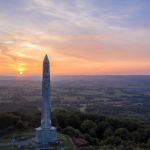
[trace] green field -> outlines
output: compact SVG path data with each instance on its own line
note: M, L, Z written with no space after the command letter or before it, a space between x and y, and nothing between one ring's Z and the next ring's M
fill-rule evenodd
M0 150L16 150L18 149L12 146L7 146L9 147L1 147Z

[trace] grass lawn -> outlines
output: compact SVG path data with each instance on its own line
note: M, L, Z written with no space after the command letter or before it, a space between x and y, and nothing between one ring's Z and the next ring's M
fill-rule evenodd
M20 138L22 137L27 138L33 137L35 133L34 132L36 131L32 130L16 130L18 131L14 131L4 134L5 135L0 135L0 143L10 142L10 141L13 137Z
M1 136L1 138L2 138L4 139L0 141L0 143L10 142L11 136L12 138L15 134L16 137L31 137L35 134L34 133L31 129L31 131L22 131L18 132L17 130L17 132L13 132L6 135ZM59 134L59 137L60 135L63 139L63 143L62 144L65 148L65 150L74 150L74 146L72 141L70 137L66 135L62 134ZM0 147L0 150L16 150L18 149L14 146L7 146L3 147ZM25 149L27 150L29 148Z
M17 150L17 148L13 146L9 146L5 147L0 147L0 150Z

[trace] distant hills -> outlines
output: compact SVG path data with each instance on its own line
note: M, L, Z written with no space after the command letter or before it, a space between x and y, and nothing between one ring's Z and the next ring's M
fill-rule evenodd
M87 81L93 80L91 81L96 80L103 80L103 79L108 81L109 80L125 80L132 79L130 80L134 79L134 80L138 79L136 80L143 79L141 80L145 79L149 79L150 77L150 75L52 75L51 78L53 80L70 80L68 81L75 80L82 80L84 81L89 80ZM37 81L35 80L39 81L42 79L42 76L34 75L36 76L8 76L2 75L1 77L0 75L0 80L30 80Z

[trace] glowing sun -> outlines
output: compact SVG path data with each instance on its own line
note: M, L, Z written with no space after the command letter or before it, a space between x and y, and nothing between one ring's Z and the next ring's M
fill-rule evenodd
M23 68L19 68L18 71L20 75L23 75L24 73L24 69Z

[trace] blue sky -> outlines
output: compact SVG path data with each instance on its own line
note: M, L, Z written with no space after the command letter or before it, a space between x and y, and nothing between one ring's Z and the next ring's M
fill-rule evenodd
M50 27L47 27L46 24L62 23L62 27L66 25L70 27L76 31L81 32L79 29L81 26L81 29L88 26L87 33L89 32L89 29L93 30L97 30L94 28L95 24L106 24L110 27L118 28L137 29L145 28L149 27L150 23L150 10L149 8L150 4L150 0L128 0L124 1L116 0L6 0L0 0L0 9L2 20L15 24L16 22L16 26L21 26L26 27L30 25L38 27L42 26L50 29ZM66 33L65 29L61 29ZM86 32L85 28L84 32Z

